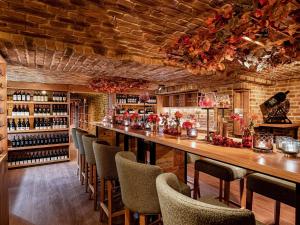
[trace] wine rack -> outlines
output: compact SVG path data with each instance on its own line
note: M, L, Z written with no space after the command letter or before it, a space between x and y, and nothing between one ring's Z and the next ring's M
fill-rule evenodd
M7 112L6 107L7 107L6 103L7 99L7 83L6 68L6 64L2 59L0 55L0 156L3 152L7 152L7 135L6 120Z
M14 168L46 164L65 161L69 161L69 126L70 96L68 92L55 90L32 90L29 88L22 90L12 87L8 87L7 92L7 119L6 123L8 139L7 145L8 147L8 166L10 169Z

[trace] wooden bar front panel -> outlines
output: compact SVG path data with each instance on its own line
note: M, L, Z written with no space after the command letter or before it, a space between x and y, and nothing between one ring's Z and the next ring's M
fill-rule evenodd
M9 223L9 209L8 190L8 183L7 170L8 172L7 163L7 153L6 153L1 156L0 154L0 225L8 225Z

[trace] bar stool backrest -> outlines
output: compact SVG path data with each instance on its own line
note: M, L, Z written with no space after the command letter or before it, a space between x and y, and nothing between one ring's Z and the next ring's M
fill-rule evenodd
M100 178L109 179L117 179L118 177L115 160L115 156L120 150L120 148L116 146L111 146L105 145L104 146L103 141L94 141L93 144L93 151L94 151L97 173Z
M72 138L76 149L78 150L79 147L78 144L76 132L78 129L76 128L72 128Z
M184 224L195 225L255 225L256 223L254 215L251 211L243 209L235 209L216 206L198 201L179 193L179 182L175 174L170 173L166 173L158 176L156 184L164 225Z
M117 168L121 189L122 199L125 206L132 211L141 213L146 214L156 214L160 213L160 208L157 194L155 181L158 175L162 173L162 171L160 167L152 165L148 165L136 162L136 156L131 152L119 152L116 156L116 162Z
M93 148L93 142L96 141L97 141L97 137L95 135L87 134L82 136L83 145L85 153L85 155L87 163L91 164L95 164L95 158ZM110 145L106 142L104 140L102 144L108 145Z
M76 131L76 135L77 139L79 152L81 155L85 155L84 147L83 145L82 136L86 134L89 134L85 131L77 129Z

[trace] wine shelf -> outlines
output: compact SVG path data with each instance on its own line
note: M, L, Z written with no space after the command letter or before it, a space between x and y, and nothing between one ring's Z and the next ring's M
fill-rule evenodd
M52 116L54 115L46 116L34 116L30 115L32 116L7 116L8 119L16 119L14 118L20 119L18 118L22 119L25 118L23 119L30 118L66 118L70 117L67 115L61 116L63 115L56 116L58 115Z
M38 90L25 85L24 90L23 87L8 87L7 98L7 111L9 116L7 116L7 124L11 124L13 118L14 119L19 120L28 119L28 125L26 121L22 121L22 127L24 127L23 123L26 123L25 127L30 129L26 130L7 130L9 137L15 136L35 136L42 135L46 136L52 133L62 132L67 136L69 141L67 142L56 144L44 144L19 147L12 147L13 140L10 140L7 145L8 147L8 159L12 159L8 162L9 169L47 164L61 162L69 161L70 149L70 145L69 128L51 128L50 126L58 125L56 122L59 122L59 125L68 125L70 124L69 118L70 108L70 93L66 91L61 91L56 87L48 86L44 88L47 90ZM64 151L66 156L60 157L42 158L29 160L30 154L27 153L35 154L39 154L44 151L47 152ZM16 101L13 95L21 92L26 95L24 101ZM26 112L22 115L16 115L12 116L12 112L17 108L16 113L21 107L21 112ZM54 97L58 94L62 96L64 101L55 101ZM49 127L49 129L35 129L36 123L43 127ZM46 96L41 96L41 100L44 98L49 101L36 101L41 94ZM68 112L63 115L57 115L56 112L59 113ZM13 127L20 126L16 122ZM43 114L36 114L42 110ZM60 123L62 120L64 124ZM26 116L25 113L29 113ZM42 122L44 124L38 124ZM41 121L37 120L41 119Z
M136 104L132 103L117 103L117 105L124 106L144 106L144 104L142 103L134 103ZM156 106L157 104L146 103L145 106Z
M65 147L69 146L69 143L60 143L62 144L57 144L41 145L28 146L24 147L9 147L8 150L11 151L26 150L39 149L46 148L61 147Z
M23 105L28 104L32 104L47 105L47 104L54 105L67 105L70 103L68 102L45 102L29 101L7 101L8 104L17 104L15 105L19 104Z
M69 131L69 128L65 128L63 129L49 129L33 130L26 130L12 131L8 131L8 134L15 134L30 133L34 133L49 132L56 132L65 131Z
M47 161L39 162L28 163L26 164L10 165L9 164L8 169L12 169L26 167L41 165L56 163L62 162L66 162L70 161L70 158L66 158L64 159L59 159Z

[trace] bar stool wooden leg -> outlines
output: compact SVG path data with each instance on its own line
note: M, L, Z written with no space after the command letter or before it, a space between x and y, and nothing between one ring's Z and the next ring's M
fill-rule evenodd
M228 181L224 181L224 199L226 204L229 205L230 191L230 182Z
M92 199L94 192L93 184L94 168L92 164L88 164L89 171L87 172L89 172L88 179L89 177L88 182L88 187L89 195L89 199Z
M200 193L199 178L199 171L195 170L194 171L194 186L193 197L195 200L196 198L197 200L198 194L200 198Z
M247 189L246 204L246 209L251 210L252 210L253 196L253 192L252 191Z
M130 225L130 210L127 208L125 208L125 225Z
M109 179L107 182L107 186L108 200L108 225L112 225L112 183Z
M84 185L85 183L85 190L87 194L88 192L88 187L89 173L89 167L88 163L85 163L85 180Z
M94 190L94 210L97 210L98 192L98 178L96 168L96 166L93 166L94 170L93 182Z
M240 178L240 204L242 207L242 201L244 194L244 182L245 184L244 179L243 177L241 180Z
M104 221L103 220L103 209L102 205L104 204L105 198L105 180L102 178L101 177L100 184L100 222Z
M139 225L146 225L146 216L144 214L140 214L139 217Z
M84 183L84 176L83 174L85 170L85 160L84 155L81 155L80 153L80 179L82 186Z
M278 201L277 200L275 204L274 219L274 225L279 225L280 221L280 202Z
M219 184L219 201L221 202L223 198L223 181L224 180L220 179Z

